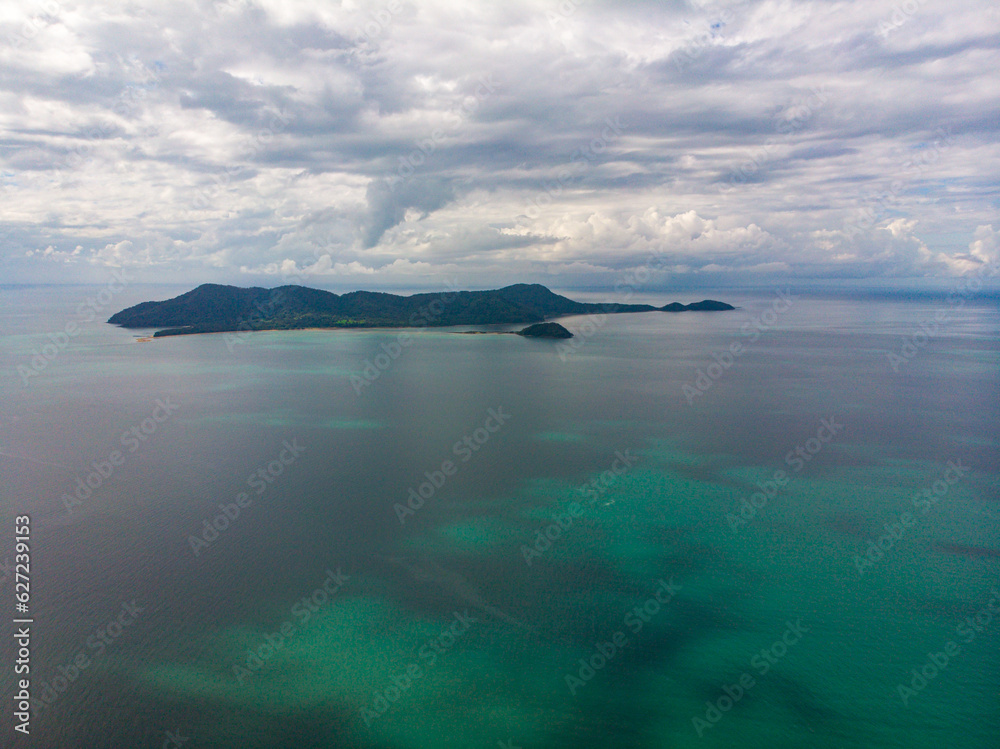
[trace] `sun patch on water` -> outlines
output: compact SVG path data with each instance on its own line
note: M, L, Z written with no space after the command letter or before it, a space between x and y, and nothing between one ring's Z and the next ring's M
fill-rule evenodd
M355 596L333 601L307 617L289 612L285 620L274 621L274 627L236 626L207 641L198 651L205 654L196 662L176 660L152 665L141 675L144 680L176 696L238 704L249 710L277 711L303 709L332 700L360 708L372 691L388 686L390 676L414 657L408 646L439 632L443 624L414 618L411 613L386 599L370 596ZM282 635L280 629L290 622L292 630Z
M535 435L535 439L548 442L575 443L583 442L585 438L582 434L558 431L547 431Z
M321 423L317 426L327 429L340 430L376 430L385 428L385 424L379 421L362 419L348 420L340 419L332 419Z
M733 456L729 456L720 453L692 452L679 446L674 440L652 438L648 440L646 446L633 450L643 461L647 461L661 465L670 466L703 468L707 465L713 465L733 460Z
M532 503L528 505L521 503L524 508L520 513L522 517L538 520L550 519L553 511L567 509L573 502L584 503L587 498L583 491L584 483L573 483L558 479L533 479L525 484L525 492Z
M477 611L461 612L466 619L420 615L389 600L374 596L354 596L333 602L305 620L289 615L295 629L279 644L275 634L284 622L276 620L271 627L236 626L194 648L201 656L193 662L188 654L147 667L140 678L172 700L187 699L203 704L220 704L252 714L275 715L335 707L351 720L343 729L356 736L358 746L381 738L394 746L455 746L485 745L496 740L497 729L524 740L545 730L535 711L525 707L545 700L551 686L547 673L531 677L527 664L536 660L526 652L514 663L509 638L522 636ZM475 676L486 672L495 676L488 685ZM378 699L386 694L393 697L391 704ZM524 701L525 689L532 693L532 701ZM445 631L459 634L443 640Z
M496 518L481 516L437 528L437 533L440 537L451 550L465 552L477 552L515 543L519 537L514 528L501 520Z

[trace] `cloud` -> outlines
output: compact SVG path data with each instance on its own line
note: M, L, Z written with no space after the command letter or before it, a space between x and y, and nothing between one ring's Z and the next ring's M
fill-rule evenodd
M985 273L989 276L995 276L1000 270L1000 234L993 230L992 224L977 227L974 240L969 246L969 253L954 255L942 253L937 256L937 260L946 267L952 275L963 275L971 273Z
M442 179L417 179L373 180L368 186L366 194L369 208L361 226L361 244L364 249L374 247L388 230L405 220L407 209L415 208L425 216L454 199L454 190Z
M991 71L1000 67L1000 15L975 0L917 4L913 12L843 0L729 0L665 3L642 1L462 3L435 0L322 4L261 0L158 2L149 0L11 5L0 20L0 186L4 207L1 271L9 281L85 281L88 270L116 264L133 266L140 280L253 282L292 269L327 284L366 278L381 285L435 283L446 275L478 288L504 280L598 284L656 251L669 256L670 275L739 282L747 273L793 278L946 278L996 260L995 196L1000 186L1000 115Z

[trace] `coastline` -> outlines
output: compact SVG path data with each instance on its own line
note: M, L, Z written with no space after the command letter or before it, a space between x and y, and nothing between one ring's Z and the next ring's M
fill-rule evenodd
M453 331L445 330L448 326L433 327L423 326L400 326L396 327L376 326L368 327L355 326L351 327L315 327L293 328L278 328L257 330L203 331L162 336L148 335L135 336L134 342L148 342L197 336L228 335L244 335L260 333L311 331L381 331L388 332L399 331L432 330L436 329L443 333L454 334L516 334L516 331Z

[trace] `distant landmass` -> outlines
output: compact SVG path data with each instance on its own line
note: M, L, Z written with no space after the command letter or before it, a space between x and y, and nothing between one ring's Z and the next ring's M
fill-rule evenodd
M408 327L534 323L565 315L663 311L668 312L734 310L732 305L707 299L688 305L672 303L660 308L646 304L589 303L578 302L559 295L539 284L517 284L494 290L429 293L401 296L378 292L358 291L340 295L327 291L292 285L270 289L205 284L170 300L143 302L114 314L107 322L127 328L162 328L154 336L221 332L315 328Z
M529 337L554 338L572 338L573 334L563 326L558 323L552 322L534 324L517 332L518 335Z

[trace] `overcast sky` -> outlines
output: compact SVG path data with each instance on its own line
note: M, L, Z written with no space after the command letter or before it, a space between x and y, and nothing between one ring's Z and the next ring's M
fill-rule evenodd
M644 265L661 287L822 279L946 282L999 260L998 182L1000 178L1000 13L994 0L775 0L494 2L425 0L232 0L225 2L150 0L6 0L0 5L1 283L101 281L122 265L139 281L222 282L271 286L290 281L331 288L440 288L447 280L474 289L527 280L561 288L611 286Z

